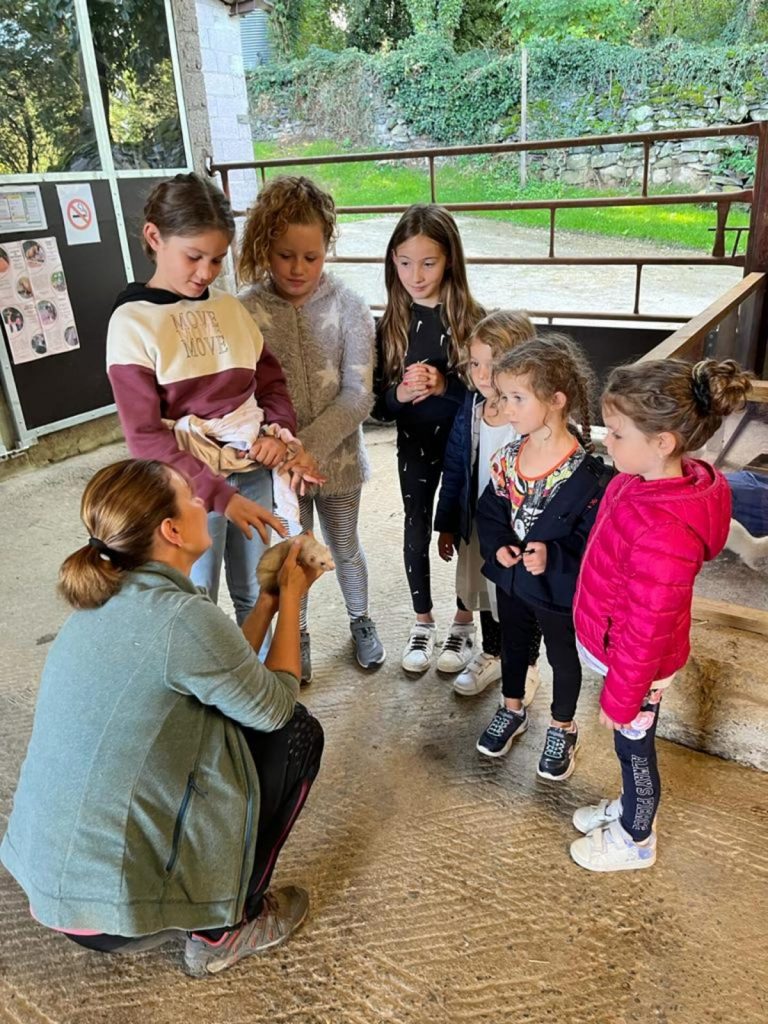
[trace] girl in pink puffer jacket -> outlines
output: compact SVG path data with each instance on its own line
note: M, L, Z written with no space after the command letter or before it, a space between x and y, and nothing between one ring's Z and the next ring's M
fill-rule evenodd
M728 534L731 507L730 492L725 477L707 463L685 455L702 447L719 427L722 417L744 405L751 377L734 362L706 359L694 365L680 360L651 361L613 370L602 397L607 449L619 473L607 487L583 558L574 605L574 623L583 663L605 677L600 703L600 722L612 730L622 773L622 796L576 810L572 823L585 835L571 844L571 855L578 865L596 872L652 867L656 856L655 817L661 795L655 748L655 734L662 692L688 658L694 580L705 561L713 559L723 548Z

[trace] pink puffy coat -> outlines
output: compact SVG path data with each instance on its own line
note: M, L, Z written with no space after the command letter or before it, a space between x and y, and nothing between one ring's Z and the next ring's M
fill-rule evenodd
M670 676L685 664L691 651L689 638L694 581L704 561L713 559L723 549L728 533L731 510L730 490L724 477L706 462L684 458L682 477L648 481L637 475L618 474L608 485L584 554L575 596L574 619L577 637L586 650L609 668L600 700L604 712L617 723L628 723L636 716L652 683Z

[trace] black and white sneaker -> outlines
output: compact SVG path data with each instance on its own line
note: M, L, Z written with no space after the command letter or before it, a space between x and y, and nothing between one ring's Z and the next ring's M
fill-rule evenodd
M460 673L467 667L474 653L474 648L476 628L473 623L454 623L451 626L449 634L443 643L442 650L437 660L437 667L438 671L448 674Z
M501 757L507 753L515 740L528 729L528 717L525 711L516 712L501 706L497 710L493 718L477 742L476 748L479 752L491 757Z
M434 651L436 628L434 623L422 623L417 621L411 629L407 643L403 653L401 664L403 669L410 673L423 673L430 667Z
M547 731L544 749L537 768L537 773L540 777L556 781L564 781L571 775L575 767L575 756L579 746L579 737L578 730L574 722L573 731L567 730L557 727L550 726Z

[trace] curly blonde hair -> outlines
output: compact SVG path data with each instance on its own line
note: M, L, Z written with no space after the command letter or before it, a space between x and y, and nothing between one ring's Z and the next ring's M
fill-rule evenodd
M336 212L333 198L310 179L302 176L279 176L267 182L259 192L256 202L249 210L240 248L237 270L240 281L244 283L261 283L269 277L270 250L273 243L293 224L319 224L322 229L326 251L336 236Z

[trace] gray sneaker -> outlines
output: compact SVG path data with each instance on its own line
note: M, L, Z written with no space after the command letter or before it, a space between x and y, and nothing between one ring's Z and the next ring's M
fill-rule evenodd
M302 889L291 885L265 894L262 908L257 917L227 932L215 943L193 934L187 938L184 956L184 967L186 972L195 977L202 977L222 971L249 955L261 955L285 943L291 935L305 920L309 907L308 894Z
M311 659L310 636L309 632L301 630L300 635L301 673L300 686L308 685L312 680L313 674Z
M369 616L363 615L350 621L350 627L355 647L356 658L360 666L366 669L384 662L386 655L385 650L378 636L375 624Z

